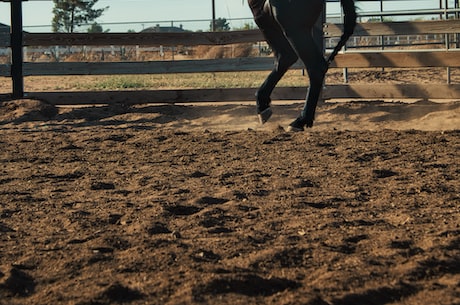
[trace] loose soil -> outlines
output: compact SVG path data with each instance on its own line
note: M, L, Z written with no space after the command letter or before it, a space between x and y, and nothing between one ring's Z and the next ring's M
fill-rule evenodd
M300 104L275 104L273 119L264 126L258 125L253 105L148 105L133 107L115 106L83 108L56 108L39 100L0 101L0 304L93 304L306 304L310 305L395 304L460 304L460 103L453 101L441 104L424 101L413 103L353 102L321 104L319 108L315 128L302 133L288 133L283 129L298 113Z

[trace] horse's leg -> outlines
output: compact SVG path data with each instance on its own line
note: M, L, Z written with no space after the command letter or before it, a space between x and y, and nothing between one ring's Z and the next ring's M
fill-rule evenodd
M273 1L273 10L276 19L284 30L286 36L306 67L310 80L310 84L307 95L304 108L298 118L290 124L291 130L298 131L303 130L304 126L312 127L314 119L317 103L320 96L325 75L327 71L327 64L321 51L313 39L312 28L322 11L323 5L323 0L309 1L294 1L289 2Z
M272 113L270 107L271 99L270 97L273 90L279 81L292 65L297 61L298 57L287 39L284 35L282 30L277 22L273 18L266 5L264 12L254 19L260 29L269 45L275 53L275 66L258 90L256 94L257 110L261 124L265 123L270 118Z
M314 57L308 57L308 59L301 55L302 60L305 64L309 78L310 82L308 89L306 100L302 111L300 116L294 121L290 125L291 129L295 131L302 131L304 126L308 127L312 127L314 121L317 104L320 97L324 81L324 78L327 71L327 64L321 53L317 48L318 52Z

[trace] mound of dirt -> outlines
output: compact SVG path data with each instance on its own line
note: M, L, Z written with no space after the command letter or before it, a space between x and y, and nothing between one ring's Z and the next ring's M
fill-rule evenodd
M58 109L52 105L42 101L37 100L25 99L17 100L3 102L0 103L0 123L12 122L17 123L25 122L30 121L44 121L48 120L52 118L58 114Z

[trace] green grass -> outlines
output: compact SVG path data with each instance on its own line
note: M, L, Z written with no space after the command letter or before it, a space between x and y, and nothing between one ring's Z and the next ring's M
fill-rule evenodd
M87 84L84 86L89 88L87 89L104 90L128 89L136 89L145 88L148 84L145 79L137 76L133 77L123 76L114 76L106 78L97 81L93 84Z
M88 82L75 82L74 89L81 90L113 90L136 89L180 89L203 88L238 88L259 87L269 72L235 72L233 73L202 73L180 74L146 75L129 75L107 76L97 77L94 81ZM300 71L289 71L280 83L280 86L305 86L309 80L304 76L302 76Z

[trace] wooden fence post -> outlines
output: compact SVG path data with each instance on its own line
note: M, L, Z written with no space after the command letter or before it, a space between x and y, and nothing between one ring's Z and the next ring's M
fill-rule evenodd
M24 96L24 90L23 67L23 31L22 8L22 0L11 0L11 41L12 59L11 74L13 87L13 91L12 96L14 99L23 98Z

